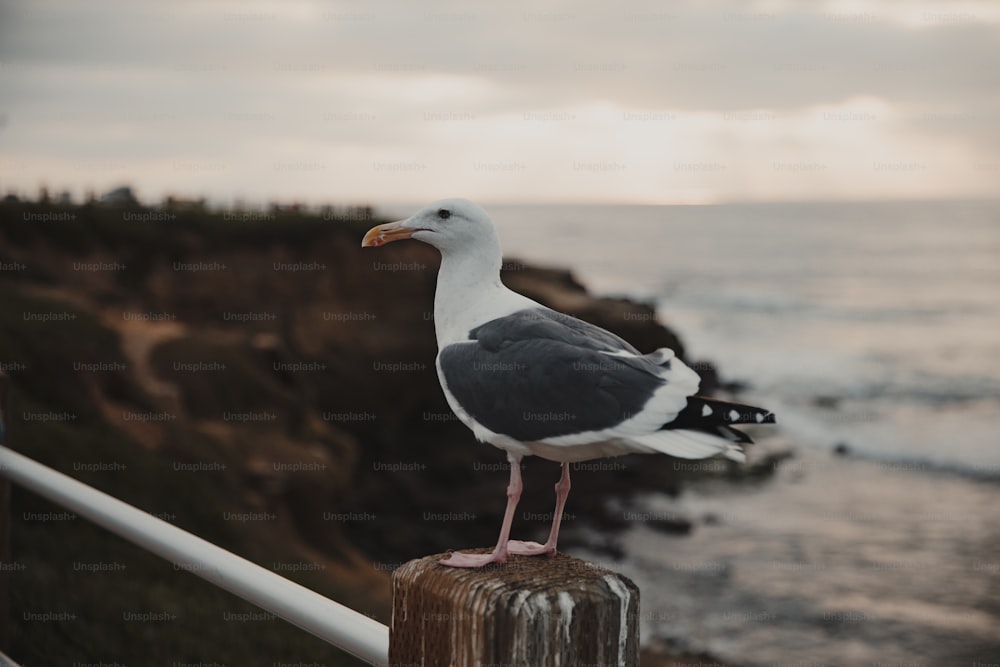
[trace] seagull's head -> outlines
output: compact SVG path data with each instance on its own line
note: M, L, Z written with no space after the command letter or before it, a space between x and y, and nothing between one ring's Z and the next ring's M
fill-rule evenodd
M484 209L469 200L458 198L437 200L422 208L407 219L377 226L367 232L362 241L362 247L379 246L399 240L411 238L436 246L443 254L465 247L476 247L485 243L491 246L496 244L496 231L491 219Z

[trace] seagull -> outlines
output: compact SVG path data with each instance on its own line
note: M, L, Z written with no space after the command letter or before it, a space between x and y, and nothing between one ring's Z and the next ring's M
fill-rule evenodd
M700 377L667 347L645 355L613 333L547 307L507 288L501 281L502 250L497 231L486 210L466 199L453 198L435 201L404 220L375 226L364 235L361 247L376 247L405 239L414 239L435 246L442 254L433 308L438 350L435 367L448 405L477 438L506 452L510 467L507 502L498 542L490 554L451 552L441 565L470 568L504 563L509 555L554 555L566 500L570 490L570 463L632 453L660 453L686 459L701 459L718 455L745 462L744 446L752 440L731 424L775 423L774 414L760 408L698 396ZM544 544L509 539L512 522L522 490L520 460L529 454L562 463L550 533Z

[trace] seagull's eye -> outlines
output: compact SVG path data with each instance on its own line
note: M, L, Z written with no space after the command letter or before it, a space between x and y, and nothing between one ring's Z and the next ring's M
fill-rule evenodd
M437 215L439 219L447 219L451 217L451 212L447 209L442 208L437 211Z

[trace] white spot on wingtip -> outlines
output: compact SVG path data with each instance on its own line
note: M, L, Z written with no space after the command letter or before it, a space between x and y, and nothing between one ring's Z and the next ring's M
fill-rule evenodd
M739 419L739 414L737 410L733 409L729 411L729 419L735 422Z
M706 405L703 405L702 414L703 417L707 417L713 414L713 410L708 404L704 404Z
M756 415L756 421L761 424L764 420L764 414L759 412Z

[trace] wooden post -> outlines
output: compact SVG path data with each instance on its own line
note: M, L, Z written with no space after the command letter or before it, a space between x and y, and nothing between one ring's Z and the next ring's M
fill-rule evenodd
M505 565L474 569L451 568L437 563L447 554L439 554L407 562L392 574L393 608L390 635L389 664L395 667L569 667L582 665L606 667L636 667L638 663L638 624L639 590L631 580L614 572L561 553L551 558L511 556Z

